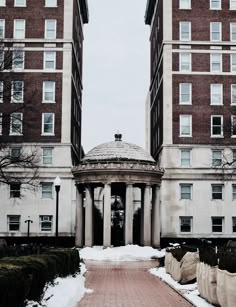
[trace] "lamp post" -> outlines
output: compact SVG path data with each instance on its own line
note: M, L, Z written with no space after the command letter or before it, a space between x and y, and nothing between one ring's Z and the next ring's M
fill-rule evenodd
M54 183L56 194L56 228L55 233L57 239L58 237L58 220L59 204L59 194L61 183L61 181L60 177L57 176L54 181Z
M31 236L30 235L30 223L34 223L32 222L34 221L30 220L30 216L29 215L27 220L25 220L25 223L28 223L27 228L27 237Z

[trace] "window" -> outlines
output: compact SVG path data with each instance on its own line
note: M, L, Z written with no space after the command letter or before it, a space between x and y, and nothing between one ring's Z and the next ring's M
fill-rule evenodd
M223 198L223 185L221 184L212 184L212 200L222 200Z
M230 29L231 37L231 41L236 41L236 23L230 23Z
M223 232L223 217L212 217L212 232Z
M21 195L21 187L20 183L11 183L10 186L10 198L19 198Z
M0 7L5 6L6 6L6 0L0 0Z
M219 115L214 115L212 116L211 117L211 137L222 137L223 135L223 116Z
M52 154L53 148L45 148L41 149L43 150L42 161L43 159L43 165L52 165Z
M180 83L179 88L180 95L179 99L179 103L181 104L188 105L192 103L192 84L190 83Z
M42 116L42 134L45 135L53 135L54 133L54 113L43 113Z
M236 104L236 84L232 84L231 87L231 104Z
M179 0L179 8L182 9L191 9L191 0Z
M222 37L221 32L221 22L211 22L210 25L210 40L213 41L221 41Z
M53 184L48 182L43 182L41 183L42 191L42 198L45 199L52 199L53 197Z
M57 7L57 0L45 0L45 6L48 7Z
M11 160L12 162L16 162L19 161L20 157L21 157L22 149L21 147L17 147L15 148L11 148Z
M230 8L231 10L235 10L236 8L236 0L230 0Z
M25 37L25 20L23 19L15 19L14 22L14 38L17 39L24 39Z
M236 149L232 150L232 160L233 164L232 162L232 167L236 167L236 150L234 150Z
M24 90L24 82L22 81L13 81L12 84L12 102L18 103L22 103L23 102Z
M10 135L22 135L23 127L23 114L21 113L12 113L10 116Z
M43 231L52 231L52 216L50 215L43 215L39 217L40 219L40 230Z
M56 20L50 19L46 20L45 21L45 38L48 39L56 39Z
M234 183L232 186L232 200L236 200L236 186Z
M51 81L47 81L43 82L43 102L46 103L54 103L55 101L55 82Z
M0 39L4 38L5 36L5 20L1 19L0 20Z
M210 9L215 10L220 10L221 8L221 0L210 0Z
M3 97L4 85L3 81L0 81L0 103L3 103Z
M183 41L190 41L191 39L191 23L189 22L180 22L179 26L180 28L180 40Z
M180 217L180 231L183 232L191 232L192 230L192 217L187 217L188 216L184 217Z
M44 69L56 69L56 52L52 51L45 51L44 54Z
M221 166L222 164L222 151L220 150L212 150L212 165L213 167L217 166Z
M182 71L187 72L191 71L191 54L189 53L180 53L179 56L179 64L180 62L179 67L180 65L179 70Z
M236 217L232 217L232 231L235 232L236 232Z
M2 135L2 122L3 120L2 121L3 117L2 119L3 116L1 112L0 114L0 135Z
M231 54L231 72L234 72L235 74L236 70L236 54Z
M192 198L192 184L180 184L180 198L181 200L186 199L191 200Z
M222 105L223 103L222 95L223 91L223 85L221 84L211 84L211 105Z
M211 72L221 72L222 70L222 55L220 54L211 54L210 59L210 66Z
M231 136L236 137L236 115L232 115L231 118Z
M9 215L7 216L8 224L8 230L11 231L19 231L20 229L20 216L18 215Z
M190 167L191 165L191 149L181 149L180 151L181 167Z
M15 0L14 2L14 6L17 7L25 7L26 5L26 0Z
M0 50L0 71L4 70L5 66L4 68L5 65L4 56L4 50Z
M16 47L18 46L14 47L13 54L12 63L13 69L24 69L24 52L22 47Z
M183 137L191 137L192 135L192 116L190 115L180 115L180 136Z

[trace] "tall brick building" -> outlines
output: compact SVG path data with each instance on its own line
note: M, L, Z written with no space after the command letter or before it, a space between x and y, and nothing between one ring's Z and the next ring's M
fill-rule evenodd
M88 22L88 13L87 0L0 0L0 40L6 49L12 48L13 56L12 68L0 72L0 111L2 118L0 133L0 141L8 144L13 154L17 154L22 150L28 150L32 147L36 148L39 159L41 188L35 192L27 191L21 184L0 185L1 204L0 209L0 236L26 236L27 226L24 222L29 216L33 222L31 226L31 235L53 236L55 232L55 191L53 183L56 176L60 176L61 180L60 207L59 216L60 220L59 234L63 236L73 236L75 221L75 190L71 168L81 159L81 117L82 97L83 25Z
M236 132L235 128L236 118L236 0L148 0L146 9L145 22L151 27L150 40L150 81L150 105L149 109L150 127L150 150L153 157L160 162L165 171L161 187L161 213L162 223L161 232L162 238L197 238L201 237L218 238L232 238L236 236L236 194L235 175L229 176L223 176L227 172L232 174L232 166L223 174L221 165L225 162L231 163L236 157Z

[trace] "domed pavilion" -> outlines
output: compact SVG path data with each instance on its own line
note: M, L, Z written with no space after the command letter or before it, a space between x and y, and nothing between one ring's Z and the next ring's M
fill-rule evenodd
M148 152L136 145L128 143L122 141L122 134L115 134L115 141L110 142L99 145L87 153L78 166L73 169L73 173L77 187L76 206L76 246L93 246L94 242L94 236L98 230L94 229L95 222L94 218L95 200L95 192L99 188L101 201L100 210L102 218L102 245L107 247L113 245L112 238L112 229L117 225L122 229L121 240L125 245L134 243L134 217L135 213L139 208L140 216L139 230L140 240L140 244L146 246L160 246L160 184L163 172ZM138 202L135 195L140 195Z

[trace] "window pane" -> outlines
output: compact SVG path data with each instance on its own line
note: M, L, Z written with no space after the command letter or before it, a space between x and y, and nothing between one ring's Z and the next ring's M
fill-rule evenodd
M180 217L180 231L183 232L191 232L191 225L192 217Z
M54 114L52 113L44 113L43 116L43 133L48 134L46 133L50 134L54 133Z
M20 20L14 20L14 38L20 39L24 39L25 37L25 20L21 19L23 20L18 19Z
M57 5L57 0L45 0L45 6L50 7L56 7Z
M186 150L185 149L181 150L181 166L190 166L190 150Z
M46 165L51 165L52 163L52 148L44 148L43 151L43 164Z
M41 183L42 187L42 198L52 198L53 185L52 183L48 183L44 182L45 183Z
M218 199L222 200L222 196L223 186L221 185L212 185L212 199Z

